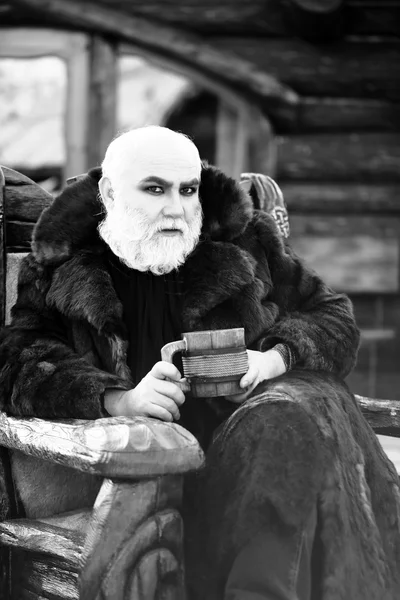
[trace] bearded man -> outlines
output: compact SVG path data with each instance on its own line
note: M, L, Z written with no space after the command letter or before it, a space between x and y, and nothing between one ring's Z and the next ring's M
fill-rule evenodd
M12 323L1 335L0 362L1 408L13 415L94 419L108 415L143 416L179 423L195 434L206 452L206 468L187 478L184 505L188 597L210 600L328 600L345 599L394 600L400 593L399 479L342 381L355 364L359 336L349 298L333 291L293 253L269 215L255 209L247 190L213 167L202 165L196 146L184 136L164 128L150 127L127 132L110 143L101 169L95 169L65 189L41 217L35 229L31 253L23 262ZM240 382L242 394L209 400L185 396L178 384L182 376L176 366L159 360L161 347L186 332L244 326L250 367Z

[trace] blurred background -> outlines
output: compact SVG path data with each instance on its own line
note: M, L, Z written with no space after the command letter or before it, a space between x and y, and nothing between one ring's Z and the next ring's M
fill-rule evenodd
M378 0L82 0L0 1L0 163L24 173L54 194L65 185L66 179L99 164L109 141L119 132L147 124L161 124L189 134L199 148L202 156L234 176L248 170L274 176L283 191L289 209L292 245L333 288L351 295L363 336L357 369L348 379L354 393L373 397L400 398L400 315L399 264L400 213L400 2ZM15 221L8 238L10 247L18 247L19 223Z

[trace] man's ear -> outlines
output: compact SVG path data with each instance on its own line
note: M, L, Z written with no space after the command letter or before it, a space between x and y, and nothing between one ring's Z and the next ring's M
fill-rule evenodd
M104 204L107 208L113 203L114 199L113 191L110 180L104 175L99 181L98 186L100 194L102 198Z
M252 185L252 181L248 179L244 179L246 180L241 180L239 183L240 186L245 192L250 193L250 192Z

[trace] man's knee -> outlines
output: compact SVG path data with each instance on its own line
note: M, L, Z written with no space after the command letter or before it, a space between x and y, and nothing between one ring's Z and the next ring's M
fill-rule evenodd
M321 488L323 475L328 460L327 453L317 425L300 404L287 398L269 395L265 399L261 398L240 408L227 423L214 443L208 455L208 465L218 473L218 477L228 480L225 484L234 490L247 488L249 502L267 502L273 505L286 523L292 525L299 525L315 504L317 495Z

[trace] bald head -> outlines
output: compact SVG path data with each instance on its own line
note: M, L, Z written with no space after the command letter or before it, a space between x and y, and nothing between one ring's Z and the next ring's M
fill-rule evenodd
M153 126L130 131L113 140L108 148L102 165L103 175L99 183L99 190L106 209L106 217L99 229L101 236L116 254L132 267L141 270L149 269L156 274L166 273L182 264L186 257L197 244L200 234L202 218L199 194L201 163L197 148L187 137L166 128Z
M107 177L114 189L118 188L121 181L133 174L162 176L162 172L170 170L175 174L181 171L183 176L189 171L196 177L200 177L201 165L200 157L197 148L191 140L184 135L164 127L154 126L149 126L128 131L112 141L108 147L102 164L103 176Z

